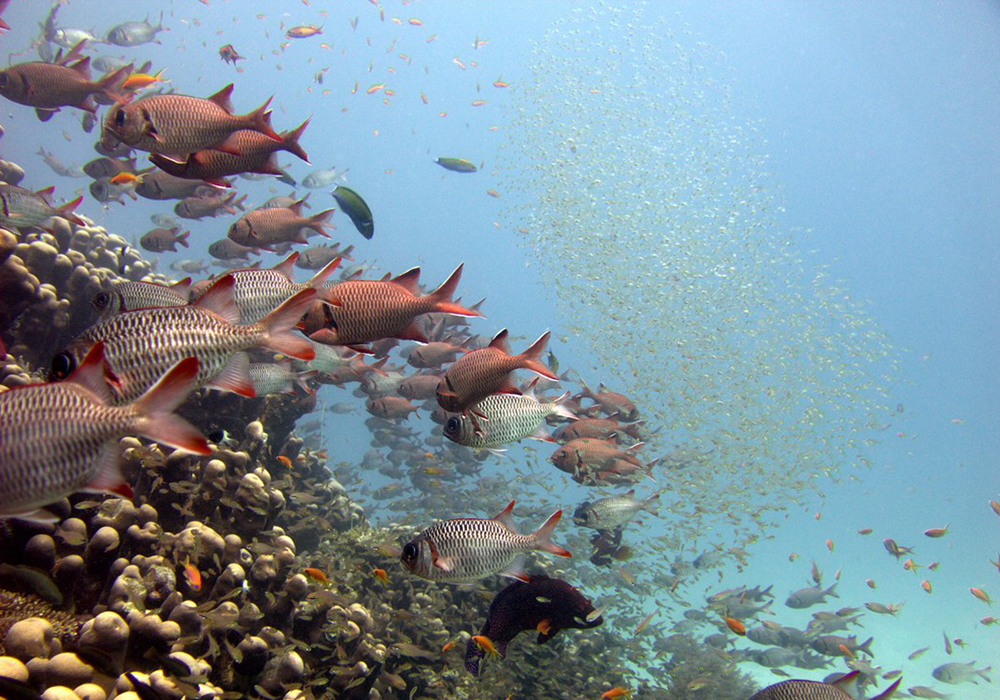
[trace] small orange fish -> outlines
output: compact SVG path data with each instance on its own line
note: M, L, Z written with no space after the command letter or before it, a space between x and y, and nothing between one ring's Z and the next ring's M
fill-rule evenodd
M436 39L436 34L430 36L426 39L426 43L430 43Z
M455 645L455 640L450 640L442 647L441 652L444 653L446 652Z
M366 94L370 95L384 88L384 84L378 83L380 84L374 84L367 89Z
M501 197L499 193L492 189L488 189L486 193L492 197L497 198Z
M990 507L996 515L1000 516L1000 503L994 500L990 500L989 503Z
M839 644L837 648L839 649L844 656L850 659L855 659L855 655L847 646L843 644Z
M142 89L159 82L166 82L161 79L163 68L157 74L151 75L140 73L133 73L122 83L122 88L128 90L135 90Z
M865 580L865 582L868 587L872 589L876 589L876 584L874 580L870 578Z
M286 456L280 455L275 459L287 468L291 469L292 465L291 460Z
M410 18L408 21L410 25L417 26L422 26L423 22L419 19L415 18Z
M983 590L977 587L970 587L969 591L972 595L978 599L991 605L993 601L987 593Z
M993 625L999 622L997 618L991 616L987 616L980 619L980 624L987 626Z
M420 96L420 97L422 101L424 104L428 104L428 99L426 95L422 92L421 91Z
M632 698L632 693L631 689L619 686L609 690L602 694L601 700L614 700L618 698Z
M942 537L947 534L950 525L943 528L931 528L924 531L924 535L928 537L934 538L938 538Z
M909 570L916 574L918 568L920 568L923 566L916 563L911 559L913 558L909 558L903 562L903 566L904 570Z
M936 571L940 565L939 562L935 561L928 565L927 568L931 571Z
M503 81L498 79L498 80L493 82L493 86L497 88L506 88L510 85L509 84Z
M862 535L867 535L872 534L873 530L872 528L868 527L857 530L857 534Z
M487 101L482 99L478 99L471 102L471 106L477 107L480 106L484 105L488 102Z
M319 569L310 567L303 568L303 573L317 582L325 584L330 583L324 572Z
M389 578L387 573L384 569L378 568L373 568L372 572L374 576L378 579L383 583L389 583Z
M452 59L452 62L463 70L467 69L466 68L465 64L459 59L456 57Z
M734 633L741 636L745 636L746 632L745 626L738 620L728 617L723 617L724 620L727 627Z
M920 585L923 590L929 594L932 593L932 586L928 580L922 580Z
M115 175L109 179L109 183L121 186L126 186L140 183L142 181L142 177L130 172L124 171Z
M491 640L487 637L483 635L475 635L471 638L489 657L499 657L499 653Z
M308 38L322 33L322 27L317 27L314 25L308 25L304 26L299 26L289 29L286 33L286 38Z
M834 544L831 539L827 539L826 541L826 545L828 549L831 553L834 551Z
M200 572L196 566L187 559L184 565L184 577L192 591L200 591L202 584L202 580Z
M788 559L789 562L794 562L800 555L797 553L795 553L794 552L789 554Z

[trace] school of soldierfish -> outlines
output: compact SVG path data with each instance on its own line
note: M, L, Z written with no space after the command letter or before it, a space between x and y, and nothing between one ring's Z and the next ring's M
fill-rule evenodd
M901 603L871 601L832 609L838 587L813 564L808 583L776 606L773 586L733 586L697 600L695 582L747 557L741 542L646 565L633 558L665 513L682 514L684 493L718 457L711 448L675 448L655 459L646 456L662 436L660 423L642 400L611 389L560 367L546 330L517 328L535 336L513 336L504 328L491 337L474 332L485 307L458 299L462 264L435 288L422 286L419 266L393 275L371 275L369 266L347 266L355 245L309 246L312 236L330 237L334 207L307 214L308 198L277 197L253 209L236 192L235 176L260 174L295 182L276 157L282 151L307 162L308 133L317 120L300 113L287 132L274 129L271 99L242 115L233 106L240 80L203 96L174 91L149 64L105 58L101 77L92 76L97 46L140 47L168 30L161 23L123 22L99 38L84 30L56 27L54 9L45 28L44 44L61 47L45 60L15 63L0 71L0 95L47 121L60 109L81 111L85 133L95 129L97 158L79 169L67 168L42 148L44 160L65 177L90 177L90 193L97 201L172 200L180 218L228 217L207 252L231 269L209 279L118 283L92 299L100 319L52 358L48 382L0 392L0 517L53 521L46 506L84 488L130 498L131 489L118 467L118 439L131 434L198 454L210 453L206 437L174 411L191 392L210 389L251 397L280 392L315 392L325 385L354 388L367 413L372 446L354 479L360 492L395 511L452 516L431 523L395 549L402 571L441 584L473 584L498 575L514 580L489 603L482 629L468 640L464 666L477 675L486 661L502 658L519 631L537 631L540 645L564 629L588 630L604 623L615 602L597 609L576 585L537 572L548 556L570 558L579 588L604 589L610 571L637 621L633 641L663 652L671 644L670 631L695 636L731 664L755 664L787 679L758 692L754 700L837 700L852 686L879 698L904 697L901 659L877 659L876 641L859 633L865 615L906 615ZM556 509L528 535L513 522L513 479L475 481L487 460L506 460L505 447L530 438L546 446L547 463L510 474L546 489L557 502L562 475L595 491L593 498ZM51 189L36 192L0 183L0 227L21 232L47 228L54 216L83 224L74 212L82 197L56 206ZM304 186L328 189L361 236L375 244L373 213L361 195L340 183L344 175L332 169L309 174ZM920 587L932 593L934 541L948 535L948 527L932 527L919 547L884 538L884 548L904 572L928 571ZM939 665L930 675L942 684L991 683L990 665L977 663L966 659ZM154 254L192 245L176 220L169 217L140 238L140 247ZM321 403L322 413L298 428L303 437L318 443L332 413L352 413L355 403ZM464 158L442 157L435 162L448 171L472 175L480 169ZM332 31L313 24L287 28L287 40L306 40ZM578 546L573 553L557 544L565 509ZM805 628L782 624L784 608L813 614ZM248 262L263 250L285 256L271 268ZM234 67L246 59L228 42L217 54ZM927 685L911 685L910 697L948 697ZM428 435L409 424L421 412L434 423ZM831 673L822 683L793 678L823 670ZM631 696L633 687L609 689L605 698ZM181 274L202 275L206 267L190 261ZM969 594L991 605L987 590L972 586ZM943 635L949 656L961 640ZM296 268L312 271L312 278L296 282ZM322 71L315 82L336 80ZM380 486L365 484L368 471Z

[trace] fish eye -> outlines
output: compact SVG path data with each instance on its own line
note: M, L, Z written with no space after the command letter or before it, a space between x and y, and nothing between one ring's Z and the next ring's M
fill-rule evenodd
M51 362L50 371L50 378L55 381L59 381L68 377L76 367L76 359L70 352L62 352L55 356Z
M110 302L110 295L106 292L101 292L94 296L93 305L99 310L104 310L109 306Z
M221 441L226 437L226 432L222 429L216 429L208 434L207 436L210 442L218 444Z
M125 122L125 113L123 108L119 107L115 115L114 120L116 126L120 127L124 126Z
M445 428L446 431L454 433L459 433L460 423L458 416L453 416L448 419Z
M409 561L415 561L417 557L418 551L416 545L411 542L404 546L402 554L404 560Z

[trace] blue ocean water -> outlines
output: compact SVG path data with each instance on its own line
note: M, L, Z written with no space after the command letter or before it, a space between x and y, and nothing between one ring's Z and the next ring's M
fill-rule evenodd
M999 499L1000 397L996 368L1000 201L1000 106L996 65L1000 16L993 2L961 2L901 7L885 3L673 2L626 8L635 25L587 20L613 13L605 3L515 2L489 7L468 3L272 3L252 10L242 2L167 5L161 43L134 48L96 47L94 53L152 60L178 91L203 97L234 81L237 112L250 111L272 95L276 129L288 129L311 117L303 142L314 168L347 169L345 183L362 193L376 215L375 239L365 242L338 211L336 237L385 272L420 264L425 282L434 286L464 260L461 295L470 303L487 296L486 316L474 326L484 335L509 326L519 349L551 327L560 364L617 389L629 386L628 368L596 361L595 337L573 326L630 321L620 329L621 356L635 357L649 327L671 324L671 305L602 285L575 256L584 248L619 270L643 269L644 261L622 255L631 229L573 228L575 207L555 166L529 169L524 152L555 149L587 98L567 87L570 75L609 93L608 80L639 84L652 104L669 104L681 75L702 100L708 120L688 135L695 151L699 131L714 135L735 124L743 141L734 145L726 171L704 173L709 187L752 167L770 204L762 236L793 239L806 268L829 275L818 284L861 310L884 362L865 362L888 393L872 445L859 435L856 455L832 469L833 480L807 471L793 502L784 482L769 500L767 483L748 489L738 464L714 464L698 500L728 511L765 509L779 522L747 546L747 565L731 560L692 583L681 599L701 606L707 593L744 584L774 584L776 622L803 627L812 613L784 608L786 594L808 584L811 560L824 571L826 586L840 570L836 607L874 602L905 604L897 616L866 615L858 638L873 636L878 666L904 670L904 686L935 685L929 671L948 660L1000 663L997 629L979 622L996 611L968 593L974 585L1000 598L998 571L987 562L1000 551L1000 522L987 503ZM42 145L66 163L85 163L94 153L73 109L41 125L27 107L4 103L2 157L24 165L31 188L55 184L57 201L71 199L83 181L56 178L34 153ZM490 473L511 479L511 493L540 511L589 497L546 463L549 445L532 445L492 464ZM716 546L743 546L756 536L745 517L734 533L712 520L675 550L651 546L655 537L683 531L684 503L674 503L629 540L651 567ZM167 203L131 202L100 207L85 193L81 212L127 240L150 229L149 214L169 211ZM102 30L146 11L132 3L74 1L59 10L59 25ZM340 461L356 465L369 445L361 416L326 416L327 444ZM26 50L48 6L14 2L3 17L13 27L1 41L10 53ZM658 119L623 101L621 112L588 135L594 150L629 141L633 124ZM205 258L207 244L224 236L231 217L190 223L192 250L161 256L160 272L180 257ZM913 548L917 564L941 563L938 571L906 571L880 544L887 536ZM635 184L611 167L598 184L576 183L624 201ZM560 216L565 236L531 248L532 219ZM673 366L675 349L654 346L633 375ZM441 156L464 157L483 167L471 177L444 171L432 161ZM291 189L279 183L237 181L254 203ZM683 52L695 62L644 63L634 40L667 57ZM561 113L551 132L523 127L525 113ZM578 31L577 56L561 68L567 83L545 85ZM957 699L1000 696L983 684L948 687ZM323 27L315 38L286 40L285 28L312 23ZM593 295L564 299L573 274L583 274ZM633 610L650 611L668 597L653 585ZM236 71L216 54L228 42L247 58ZM345 469L344 480L378 487L382 478ZM313 212L335 204L325 189L312 192ZM620 583L612 571L594 585L610 597ZM290 157L281 159L299 180L313 168ZM942 633L968 643L947 657ZM660 619L662 635L682 608L674 605ZM942 540L923 537L925 528L950 526ZM775 678L765 669L744 663L764 684ZM324 388L323 398L351 401L341 389ZM670 160L669 143L643 145ZM530 474L540 487L512 480L515 472ZM906 655L925 645L932 649L913 662ZM738 154L765 158L760 170ZM374 523L400 517L371 511ZM602 64L620 46L621 63ZM670 26L670 36L648 28ZM799 467L789 454L786 472Z

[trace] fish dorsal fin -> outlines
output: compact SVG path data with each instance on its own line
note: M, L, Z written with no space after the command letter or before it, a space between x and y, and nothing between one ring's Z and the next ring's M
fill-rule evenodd
M508 330L505 328L498 333L491 341L488 346L488 347L500 350L505 354L510 354L510 349L507 342Z
M33 193L43 199L48 203L49 202L49 198L53 195L55 190L54 186L51 185L47 187L36 191Z
M306 201L307 197L297 200L287 207L292 212L297 216L301 216L302 208Z
M168 286L170 289L185 298L188 298L192 282L192 278L190 276Z
M857 681L860 671L854 670L838 679L831 684L846 693L852 698L857 697Z
M195 302L194 306L214 313L220 316L229 323L233 324L238 323L240 316L239 309L235 302L234 293L235 280L231 274L227 274L218 280Z
M391 282L400 286L412 294L416 295L418 291L418 285L420 273L420 267L415 267L395 277L391 278Z
M102 404L109 404L113 401L106 379L106 367L104 361L104 342L97 342L88 352L84 359L66 381L77 384L94 394Z
M273 268L273 270L290 280L292 280L294 265L299 256L299 252L292 252L287 258Z
M230 99L235 85L231 83L216 93L208 97L207 99L224 109L227 113L232 114L233 112L233 106Z
M90 76L90 56L83 58L67 67L85 78L89 80Z
M499 523L512 532L516 531L512 516L512 512L515 502L513 499L502 511L491 519Z

